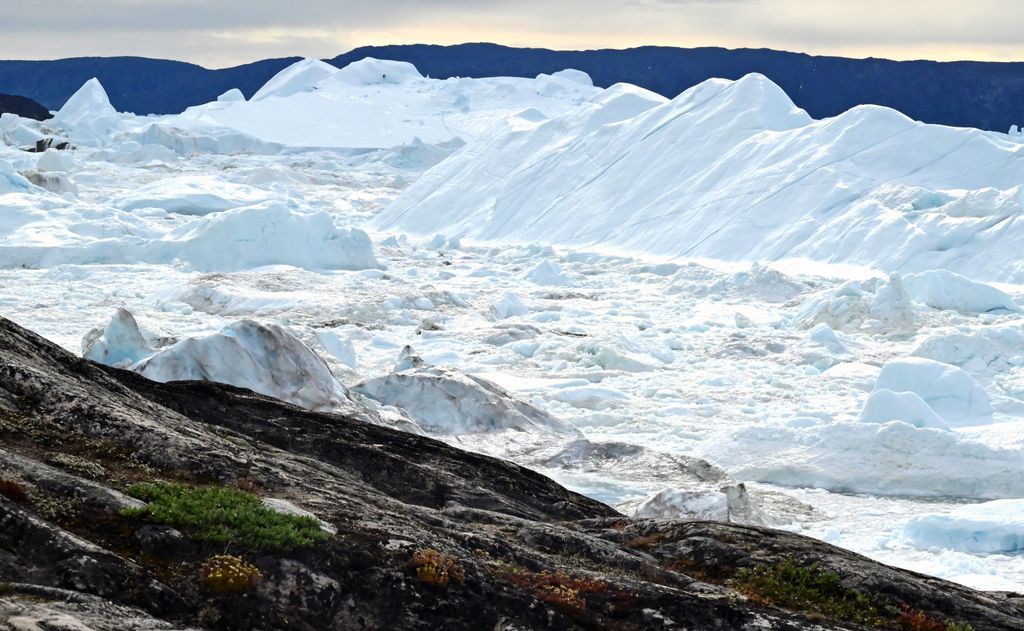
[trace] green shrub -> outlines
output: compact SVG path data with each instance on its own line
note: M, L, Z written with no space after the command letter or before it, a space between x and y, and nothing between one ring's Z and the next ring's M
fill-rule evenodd
M815 564L805 568L799 565L791 558L774 565L763 565L742 570L736 575L737 587L747 595L770 604L791 610L813 612L832 618L875 627L883 622L883 613L886 603L876 596L845 588L841 584L839 576L834 573L819 570Z
M225 545L237 545L251 550L283 553L310 546L331 536L322 530L318 521L311 517L281 514L265 506L258 497L250 493L229 487L192 487L171 483L135 484L128 489L128 494L148 503L147 507L123 509L122 516L178 528L195 540Z

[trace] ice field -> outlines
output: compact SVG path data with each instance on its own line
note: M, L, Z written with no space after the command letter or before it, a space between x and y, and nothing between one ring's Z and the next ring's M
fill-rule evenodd
M1024 138L922 124L885 108L861 107L833 119L813 121L763 76L705 82L671 101L627 84L600 90L575 70L531 79L428 79L404 63L365 60L340 70L309 59L280 73L249 102L235 92L176 116L144 117L113 111L100 84L91 81L49 122L0 118L0 313L84 356L158 379L212 379L247 387L315 410L358 410L373 420L521 463L626 513L659 518L709 518L770 525L808 534L884 561L985 589L1024 590L1024 230L1022 220ZM49 138L74 143L75 150L23 151Z

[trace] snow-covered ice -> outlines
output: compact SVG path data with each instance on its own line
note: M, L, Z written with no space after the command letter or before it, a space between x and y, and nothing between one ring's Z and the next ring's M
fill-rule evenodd
M340 70L309 60L285 70L248 102L237 91L173 117L114 113L98 81L88 83L53 122L0 118L0 313L87 357L161 379L214 379L315 409L357 408L370 419L518 462L628 513L664 518L706 517L786 527L886 561L981 587L1024 590L1019 501L1024 495L1024 297L1020 218L1021 138L918 124L884 108L860 107L833 119L813 121L764 77L709 81L670 101L629 84L598 90L584 73L561 72L530 79L430 79L408 64L367 59ZM71 140L76 149L35 154L20 150L47 138Z
M925 358L912 357L888 362L882 368L876 384L875 392L886 390L897 393L912 393L948 422L968 424L987 421L993 412L986 392L968 373L958 367Z
M942 513L923 514L910 519L904 530L905 536L917 545L927 549L950 550L974 553L1016 553L1024 550L1024 500L1014 499L967 505Z
M584 107L533 126L491 136L473 151L462 152L419 179L373 223L377 228L425 234L441 231L482 240L538 242L681 257L707 257L725 260L768 260L799 258L874 266L889 271L926 271L940 267L983 280L1024 282L1024 264L1017 255L1023 234L1021 197L1024 163L1019 162L1020 141L1000 134L917 123L895 111L876 106L859 106L834 118L816 121L797 108L779 86L754 73L736 81L710 80L613 124L587 125L580 112L600 112L606 105L599 95Z

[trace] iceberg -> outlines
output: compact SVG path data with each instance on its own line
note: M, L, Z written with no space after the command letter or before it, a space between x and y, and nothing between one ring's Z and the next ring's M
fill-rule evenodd
M910 519L903 530L903 536L914 545L922 549L939 550L952 550L978 554L1013 554L1024 551L1024 499L1006 499L963 506L948 512L920 515Z
M481 241L553 244L677 257L772 261L791 258L860 265L905 273L942 269L984 280L1024 282L1024 263L1017 254L1024 235L1020 183L1024 178L1018 143L1001 134L918 123L893 110L876 106L859 106L831 119L813 120L766 77L754 73L735 81L711 79L669 101L655 104L618 120L602 118L601 97L613 101L614 86L588 105L535 125L488 136L470 151L459 152L417 180L373 223L376 228L415 234L452 233ZM600 124L586 124L588 113Z

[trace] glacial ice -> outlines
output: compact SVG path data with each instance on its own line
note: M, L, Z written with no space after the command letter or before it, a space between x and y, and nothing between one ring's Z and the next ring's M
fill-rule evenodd
M75 92L48 123L71 131L70 138L75 141L93 141L106 137L110 128L118 126L121 117L110 102L107 94L97 78L89 79L77 92Z
M665 256L768 261L794 257L912 272L943 268L975 278L1013 282L1024 280L1024 265L1014 257L1024 229L1018 192L1024 169L1016 158L1019 145L998 134L917 123L890 109L863 105L831 119L815 121L798 109L776 85L757 74L736 81L710 80L626 120L593 128L578 125L575 111L528 129L491 136L473 150L455 155L413 183L374 223L377 228L423 234L445 231L480 240L535 242L636 251Z
M299 93L313 90L316 84L338 72L337 68L320 60L307 58L300 61L282 70L273 77L252 96L251 101L259 101L271 97L287 97Z
M895 393L914 393L949 424L967 425L987 422L992 414L992 408L985 390L967 373L958 367L924 358L911 357L888 362L882 368L875 387L875 391L888 390Z
M986 313L1000 310L1018 313L1022 312L1022 308L1006 293L990 285L973 281L958 274L945 270L931 270L920 273L907 275L903 280L910 298L915 301L937 309L949 309L964 313Z
M247 186L225 181L212 175L178 177L161 179L133 190L113 201L117 208L128 211L147 209L159 209L167 212L191 215L204 215L269 201L273 198L272 193Z
M213 381L249 389L308 409L325 411L351 408L354 404L346 388L333 376L325 362L300 340L279 325L244 320L231 324L218 333L200 337L188 337L163 348L153 349L147 344L132 314L121 308L99 336L90 333L83 341L86 357L95 361L132 370L159 382L190 380Z
M401 85L418 81L424 78L413 64L401 61L383 60L368 57L351 63L333 74L332 81L353 85L396 84Z
M467 434L505 430L536 431L578 437L579 431L487 380L464 373L456 369L428 365L406 351L391 374L361 382L354 386L354 390L383 404L399 408L427 432L433 434Z
M515 461L631 514L641 506L665 519L710 515L744 484L743 521L788 526L880 559L974 585L1024 586L1024 560L1013 554L943 550L934 523L916 540L903 531L909 517L951 514L963 502L1023 496L1024 331L1019 303L1023 296L1019 261L1022 201L1020 142L1005 135L922 125L884 108L858 108L831 120L813 121L763 77L711 81L671 100L627 84L597 89L580 73L564 72L538 77L434 80L393 61L366 60L317 79L317 62L290 69L277 87L292 93L247 102L236 94L171 117L111 113L95 84L81 92L81 122L51 125L4 115L0 123L0 312L99 361L136 368L149 363L167 379L206 375L310 406L357 405L372 420ZM76 149L35 154L17 149L71 135ZM1003 548L995 519L980 517L982 550ZM295 360L313 375L305 388L272 372L293 373ZM82 334L121 306L140 316L145 328L120 311L108 326ZM381 402L340 386L361 379L373 386ZM421 353L394 366L395 353L410 343ZM280 327L291 339L257 332L255 321ZM691 500L709 502L707 512L690 510Z
M910 519L904 528L903 535L916 546L925 549L962 551L977 554L1012 554L1024 551L1024 499L1006 499L976 504L969 504L947 512L920 515Z
M157 381L199 380L214 381L245 388L313 410L334 410L351 406L352 402L345 387L334 378L327 366L312 350L280 326L249 321L241 321L230 325L219 333L204 337L185 339L138 363L135 368L142 375Z
M237 88L232 88L218 96L217 101L220 102L240 102L246 100L244 94Z
M14 170L10 163L4 160L0 159L0 195L15 192L27 192L31 190L32 186L29 181Z
M900 420L887 422L811 421L768 424L738 430L707 446L703 452L709 460L727 469L735 478L795 487L813 487L845 492L918 497L968 497L992 499L1013 498L1024 494L1024 481L1019 474L1024 466L1024 452L1014 448L1001 449L960 437L954 432L916 425Z
M119 308L109 323L104 327L95 329L84 337L82 343L82 354L83 358L114 367L128 368L153 354L154 350L146 341L132 313L123 308Z
M919 428L925 428L950 429L950 425L932 409L927 402L914 392L896 392L882 388L872 392L860 413L859 420L868 423L877 423L882 424L891 421L901 421Z
M164 222L155 223L147 216L137 216L137 212L120 214L52 202L25 215L25 220L6 236L0 231L0 265L44 268L67 264L123 264L142 263L169 264L180 260L201 271L231 271L278 264L325 270L331 269L354 270L380 267L369 238L363 230L338 228L330 215L323 211L310 213L294 210L277 201L203 215L169 229Z

